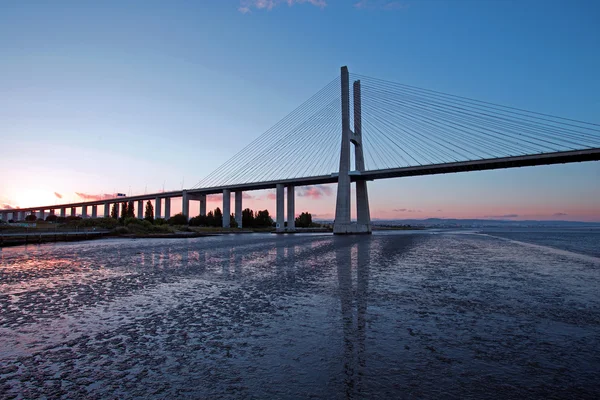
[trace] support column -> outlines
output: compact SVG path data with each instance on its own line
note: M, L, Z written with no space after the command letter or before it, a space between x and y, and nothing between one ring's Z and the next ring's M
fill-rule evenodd
M19 211L18 214L18 219L19 221L23 221L25 218L25 213L23 211Z
M284 184L277 184L276 187L276 232L284 232L285 230L284 201Z
M291 232L295 231L295 187L291 185L287 187L287 232Z
M64 206L62 209L61 207L60 213L60 217L65 218L66 216L66 209Z
M137 205L137 218L139 219L143 219L144 217L144 211L143 204L143 200L138 200Z
M70 217L71 216L76 216L76 207L71 207Z
M235 219L237 223L238 228L242 228L242 206L243 192L241 191L236 191L235 194Z
M96 205L92 205L92 218L97 218L97 210L98 206Z
M230 202L231 198L229 189L224 189L223 192L223 222L222 224L223 228L229 228L230 226L230 216L231 212L230 207Z
M161 218L161 213L162 215L161 208L161 204L162 206L161 199L162 198L156 197L155 200L155 219Z
M110 203L106 202L104 204L104 216L105 218L109 218L110 216Z
M361 92L361 86L360 81L355 81L353 85L354 119L354 138L353 142L355 147L355 162L357 171L361 172L365 172L365 167L363 151L362 134ZM367 186L367 180L356 180L357 224L357 231L361 233L371 233L371 225Z
M170 205L171 207L171 199L172 198L168 197L164 199L165 205L165 214L164 218L168 220L171 216Z
M87 218L87 205L85 205L80 208L82 208L82 212L81 217L83 218Z
M206 208L207 202L206 195L201 195L200 198L200 215L202 216L206 216Z
M8 221L8 213L6 213L2 212L0 215L0 219L5 222Z
M45 218L45 210L39 210L38 214L38 218L44 220Z
M189 200L188 196L187 191L184 190L182 193L182 210L183 216L184 214L189 221L190 216L189 213Z
M338 179L336 207L334 226L334 233L347 233L350 227L351 217L350 208L351 204L350 200L351 194L351 190L349 173L350 165L350 128L349 115L350 111L349 102L349 75L347 67L341 67L341 95L342 117L342 138Z

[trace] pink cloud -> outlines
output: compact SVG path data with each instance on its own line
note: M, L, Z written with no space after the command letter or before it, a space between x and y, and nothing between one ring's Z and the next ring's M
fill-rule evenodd
M110 199L116 197L112 194L89 194L85 193L75 192L75 194L79 197L84 200L93 201L106 199Z
M2 203L2 209L11 209L16 208L12 206L12 205L4 203L3 205Z
M244 14L252 12L252 9L263 10L271 10L280 4L284 3L291 7L295 4L300 4L307 3L320 8L324 8L328 3L324 0L241 0L239 8L238 6L238 11Z
M318 185L313 186L297 187L296 194L301 197L309 197L313 199L319 199L326 196L330 196L334 193L330 186Z
M57 198L62 199L63 196L59 193L58 192L54 192L54 194Z

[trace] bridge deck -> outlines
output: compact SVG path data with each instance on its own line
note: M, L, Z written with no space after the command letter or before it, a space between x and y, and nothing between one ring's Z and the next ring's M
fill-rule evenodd
M351 181L364 180L371 180L415 176L499 169L592 161L600 161L600 147L591 149L535 154L529 155L468 161L440 164L425 165L388 169L374 170L351 174ZM234 191L249 191L275 188L277 184L300 186L335 183L337 179L337 174L261 182L187 190L188 194L193 200L194 196L222 193L225 188ZM108 199L94 201L32 207L18 209L14 211L28 211L78 207L85 206L102 205L106 203L124 202L162 198L182 197L183 190ZM0 211L5 212L12 212L11 208Z

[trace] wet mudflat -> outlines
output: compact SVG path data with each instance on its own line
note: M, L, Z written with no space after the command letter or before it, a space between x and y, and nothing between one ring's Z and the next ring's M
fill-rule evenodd
M0 398L387 398L600 398L600 258L539 245L533 246L488 235L444 233L383 232L367 237L333 237L329 235L280 235L259 234L187 239L110 239L81 243L61 243L3 249L0 253Z

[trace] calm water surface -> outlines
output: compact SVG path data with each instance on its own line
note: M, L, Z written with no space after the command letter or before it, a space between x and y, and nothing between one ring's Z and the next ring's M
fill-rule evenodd
M476 232L379 233L368 237L334 237L327 235L288 235L253 234L191 239L107 240L9 248L0 251L0 398L261 398L458 398L600 398L600 237L598 232L579 231L567 241L561 232Z

